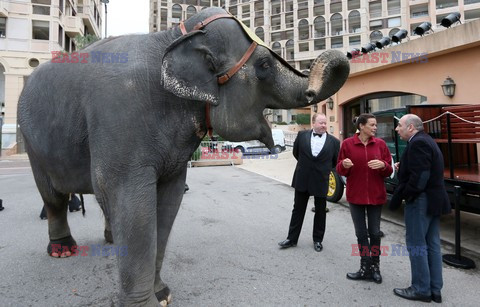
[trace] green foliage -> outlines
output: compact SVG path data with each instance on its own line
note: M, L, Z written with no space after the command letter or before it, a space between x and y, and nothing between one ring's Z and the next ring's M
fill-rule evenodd
M78 50L80 50L87 46L88 45L100 39L96 36L91 34L88 34L84 36L78 35L74 38L74 41L76 45Z
M276 122L277 125L287 125L287 123L283 121L279 122Z
M307 125L311 123L311 121L310 114L297 114L296 117L296 123L300 125Z

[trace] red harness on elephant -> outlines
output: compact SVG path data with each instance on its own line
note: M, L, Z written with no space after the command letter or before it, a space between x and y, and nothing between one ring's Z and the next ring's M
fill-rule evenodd
M253 41L245 53L240 60L223 75L217 78L217 82L221 85L227 82L248 60L253 53L257 46L257 42ZM218 14L210 17L198 23L194 26L193 31L202 29L211 22L218 19L223 18L235 18L229 14ZM211 138L213 135L213 129L211 125L210 112L210 103L206 103L206 119L208 134ZM185 35L189 32L186 29L183 21L181 21L179 27L183 35Z

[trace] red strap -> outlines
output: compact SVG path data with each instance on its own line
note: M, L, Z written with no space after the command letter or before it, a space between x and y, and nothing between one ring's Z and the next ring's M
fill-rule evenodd
M218 15L214 15L198 23L194 26L193 30L197 30L201 29L211 22L217 19L222 18L233 18L233 16L229 14L216 14Z
M254 40L243 56L236 65L231 68L227 73L222 76L218 77L218 84L223 84L229 80L245 63L253 53L257 45L257 44Z
M181 21L179 26L182 33L182 35L186 35L188 33L186 29L183 21Z

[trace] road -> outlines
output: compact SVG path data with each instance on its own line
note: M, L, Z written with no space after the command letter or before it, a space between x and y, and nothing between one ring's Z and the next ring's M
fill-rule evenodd
M189 169L187 181L191 189L186 193L169 240L162 275L172 290L173 298L172 306L313 306L325 305L346 306L420 306L420 303L406 301L393 295L392 288L409 286L410 270L408 256L392 255L391 248L387 256L382 257L381 268L384 282L379 285L369 282L356 282L345 279L345 273L358 270L359 258L351 255L352 247L356 242L349 212L345 206L329 204L330 211L327 216L327 231L324 241L324 250L320 253L314 252L311 236L313 217L312 212L307 212L303 231L297 247L284 250L278 248L277 243L286 237L293 199L293 190L287 185L239 168L230 167L202 167ZM0 212L0 306L109 306L117 304L118 282L115 256L79 256L62 259L51 258L45 253L48 241L47 223L38 218L42 204L27 161L3 160L0 164L0 195L4 200L5 211ZM478 288L480 273L478 269L466 271L444 266L444 282L443 298L445 306L478 306ZM86 216L82 217L81 212L69 213L69 221L72 232L78 244L83 246L104 245L103 232L103 217L93 196L86 196ZM396 244L404 245L404 228L396 223L382 222L382 229L387 235L381 244L390 248ZM444 250L450 250L452 246L443 246Z

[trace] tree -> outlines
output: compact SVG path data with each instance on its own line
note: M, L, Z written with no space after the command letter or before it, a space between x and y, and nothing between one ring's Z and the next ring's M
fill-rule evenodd
M74 41L76 45L78 50L80 50L87 46L88 45L100 39L96 36L91 34L88 34L84 36L78 35L74 38Z
M297 114L295 120L297 124L302 125L306 125L310 124L310 119L311 121L310 114Z

